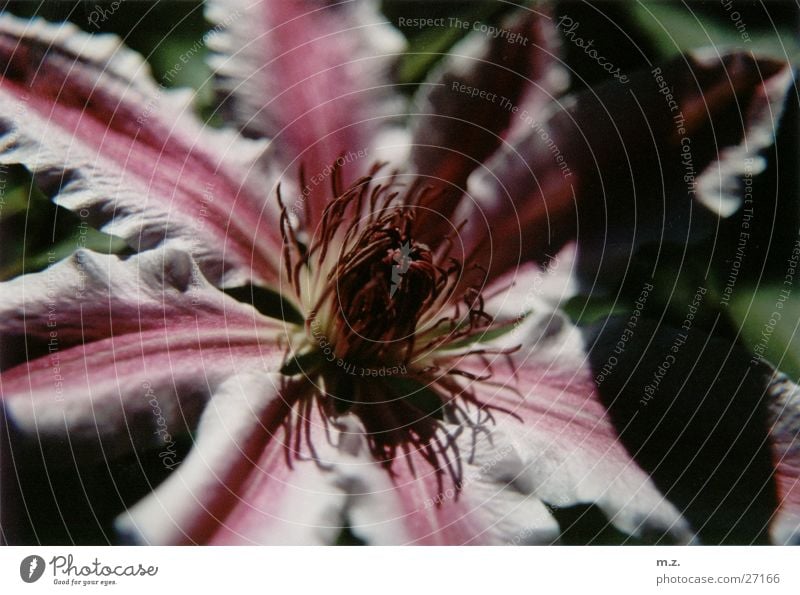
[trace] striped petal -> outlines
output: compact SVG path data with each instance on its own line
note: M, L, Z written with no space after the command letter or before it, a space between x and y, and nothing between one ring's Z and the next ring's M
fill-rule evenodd
M579 331L559 315L550 312L534 315L504 339L510 345L523 345L510 362L505 356L476 363L472 355L455 364L441 359L442 371L457 367L459 375L442 375L439 388L458 399L465 395L483 404L479 411L464 405L449 423L441 423L431 438L396 448L388 466L393 489L385 495L383 509L373 512L370 523L353 524L353 532L370 543L402 543L456 545L557 543L564 528L559 525L557 511L583 505L597 505L611 525L627 536L644 540L664 539L685 544L694 540L694 533L677 509L659 491L648 474L628 454L596 390ZM382 522L401 522L405 533L384 534ZM491 374L489 382L472 379Z
M332 420L318 410L310 385L286 381L286 377L248 374L229 380L210 403L198 427L196 446L184 464L159 488L117 519L117 528L133 542L155 544L203 543L212 544L332 544L345 527L362 523L381 527L381 534L391 542L401 541L402 524L375 516L375 512L394 499L386 473L368 456L363 428L351 415Z
M0 16L0 61L4 66L0 83L0 164L21 163L33 172L44 190L58 203L74 211L87 221L123 238L136 249L148 249L169 240L190 252L213 281L235 286L249 281L268 282L277 279L277 255L280 244L272 178L260 164L266 143L243 140L231 132L208 129L192 114L190 93L168 91L153 82L143 58L121 46L117 37L85 34L69 23L50 24L40 19L25 21L6 14Z
M218 25L218 33L209 40L210 47L218 52L211 64L218 77L223 103L231 117L248 136L272 138L274 151L284 170L284 179L296 180L302 165L307 183L300 190L309 226L316 223L327 198L332 163L341 156L351 165L345 168L346 182L367 171L376 157L374 150L380 143L376 138L403 109L388 84L388 68L403 46L402 36L381 17L373 3L360 0L326 3L303 0L215 0L209 4L208 17Z
M800 389L784 375L776 374L772 379L768 388L770 398L769 409L771 425L770 431L776 482L778 507L771 525L771 535L774 543L788 545L800 543Z
M473 32L451 50L443 62L422 85L414 111L412 161L417 173L448 184L447 192L427 206L436 210L437 217L420 224L421 231L435 237L437 232L430 231L430 224L449 216L462 196L468 175L493 153L510 136L525 124L516 114L523 112L537 118L542 108L566 89L568 77L558 60L558 40L550 15L530 9L513 13L500 28L507 34L491 38L480 32Z
M757 153L773 142L782 103L792 79L790 67L783 63L736 53L721 56L702 53L676 59L665 66L632 76L630 87L611 82L552 104L543 116L524 119L525 126L469 177L467 201L454 219L469 221L461 236L468 245L467 254L497 275L525 259L541 260L546 252L553 253L571 237L601 234L607 225L613 233L635 233L646 219L659 216L661 229L669 228L670 214L689 205L692 198L724 215L736 208L737 175L744 170L755 176L764 166Z
M391 463L392 492L381 512L373 514L370 523L355 524L351 529L370 544L453 545L512 545L555 542L559 534L559 526L547 504L519 479L527 465L516 446L498 429L476 431L456 425L441 425L434 445L438 451L433 466L431 454L424 449L410 450ZM390 521L400 522L404 530L401 535L385 534L384 524Z
M27 275L2 284L0 323L4 368L0 388L7 415L17 434L63 457L79 456L87 462L164 445L166 435L184 434L202 410L204 403L224 379L243 370L276 370L283 358L278 343L281 326L211 286L186 254L172 249L146 252L126 260L83 251L39 273Z
M644 539L665 535L677 542L691 542L694 538L688 523L656 487L649 475L635 462L619 439L617 430L598 394L580 331L559 313L544 311L530 315L526 322L504 337L498 344L507 346L522 345L511 357L497 356L478 365L466 358L454 366L477 377L491 375L489 382L459 381L460 389L472 395L490 411L494 408L495 427L490 427L493 444L508 444L517 462L513 472L501 475L509 490L516 490L530 499L536 499L555 509L581 505L596 505L612 525L625 534ZM521 539L516 533L505 537L510 541L552 541L547 533L528 530Z

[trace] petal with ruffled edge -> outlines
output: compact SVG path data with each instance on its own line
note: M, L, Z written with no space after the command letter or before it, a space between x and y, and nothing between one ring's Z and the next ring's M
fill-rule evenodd
M439 426L424 448L407 445L396 448L394 457L381 465L374 461L375 451L366 446L374 437L353 413L331 419L317 407L312 387L279 377L253 376L231 379L207 409L198 430L196 448L184 465L151 495L117 519L120 530L138 543L331 543L343 527L370 544L490 544L549 543L558 539L560 529L551 508L595 502L617 528L631 535L668 532L679 542L694 538L683 519L653 486L648 475L635 465L620 444L601 404L593 398L593 379L561 352L582 353L578 331L557 315L547 314L517 329L530 345L523 369L512 371L507 362L491 362L492 384L459 383L451 376L444 386L451 391L471 391L485 404L495 407L493 422L482 412L470 411ZM459 366L478 375L486 370L481 366Z
M527 315L535 311L555 311L564 306L568 300L577 295L579 288L578 271L577 267L578 257L578 246L573 242L565 246L557 253L547 254L544 263L526 262L508 271L494 280L485 290L485 311L494 318L501 321L520 321Z
M385 499L384 508L371 511L369 522L353 522L351 529L355 535L372 544L461 545L483 545L549 543L558 539L559 525L546 504L525 485L516 481L526 465L516 448L501 431L478 431L466 424L440 423L430 444L416 449L408 449L392 461L388 468L391 484L384 494L377 494ZM397 541L398 535L387 534L383 526L390 521L404 526L403 541Z
M417 460L425 476L408 476L401 469L407 463L401 458L391 463L391 474L371 458L364 427L353 414L330 420L318 411L307 385L287 384L283 378L250 375L230 380L209 405L198 428L196 447L182 466L152 494L118 517L117 526L122 534L135 543L284 544L321 544L334 542L344 528L369 544L442 543L491 543L486 527L502 527L507 535L521 529L545 531L552 540L559 528L539 500L516 498L514 515L499 506L506 500L504 489L490 495L499 504L477 497L470 508L448 508L449 518L433 512L437 473ZM469 462L476 470L487 464L477 456ZM457 433L457 426L442 427L442 435ZM507 456L509 450L498 455L489 450L487 457Z
M523 501L536 500L546 505L546 510L581 505L597 505L612 525L627 535L649 538L665 534L677 542L691 542L695 537L686 520L660 492L647 473L636 464L618 438L617 431L599 395L581 332L555 306L574 295L575 245L569 245L550 257L544 271L532 263L497 279L485 292L490 296L486 303L487 313L519 322L504 334L483 345L473 345L469 348L516 349L511 355L487 355L478 363L473 355L457 361L442 360L443 369L457 368L475 378L491 376L485 383L460 375L443 377L443 386L456 396L463 390L495 418L484 425L488 432L481 439L487 443L489 463L479 468L477 484L494 484L494 491L508 498L511 493ZM518 526L513 533L503 532L493 537L505 543L550 542L560 534L540 522L539 527ZM507 488L502 492L496 488L505 481ZM461 497L471 498L468 487Z
M161 447L171 437L188 431L221 381L243 370L278 370L283 356L279 343L285 328L211 286L185 252L162 248L124 260L83 250L39 273L27 275L2 284L3 299L0 308L0 328L5 368L21 356L28 359L3 371L0 391L9 420L20 439L36 442L55 456L77 456L86 462L139 450Z
M540 9L517 10L501 25L505 35L491 38L480 32L473 32L451 50L443 62L422 85L416 99L413 116L412 161L417 173L449 184L444 194L425 206L436 210L430 222L436 225L436 218L449 217L463 193L468 175L496 150L504 140L524 123L513 114L524 112L535 118L541 108L567 89L568 76L558 61L559 43L551 17ZM419 225L421 233L436 237L427 219Z
M725 215L737 208L730 189L739 173L745 169L753 176L764 168L758 152L772 143L786 92L793 78L788 64L738 53L720 56L698 53L676 59L663 67L631 76L630 87L610 82L552 104L540 118L531 118L468 179L468 194L474 201L463 201L454 219L468 221L461 235L468 247L469 261L481 263L496 276L525 259L541 260L546 252L553 253L569 239L603 231L603 226L622 223L635 233L645 216L663 215L662 232L670 220L670 213L691 202L691 197ZM664 87L671 90L673 103L663 93Z
M310 230L315 225L328 198L332 164L340 157L349 164L345 169L345 184L365 173L376 158L372 150L381 143L377 138L402 111L402 104L389 85L388 69L404 45L403 37L381 17L373 2L353 0L327 4L305 0L236 0L225 2L212 1L208 7L208 19L218 24L208 46L219 53L212 57L211 65L216 74L226 111L248 136L274 138L272 149L284 168L283 179L295 180L303 165L306 183L300 190Z
M647 540L664 536L679 543L693 542L695 535L678 510L661 494L648 474L636 464L618 438L617 431L599 397L580 332L563 315L551 309L549 292L558 298L569 295L569 273L575 249L569 247L556 256L558 264L547 273L532 267L520 271L514 279L498 279L498 286L507 287L511 281L530 292L524 301L526 318L501 337L470 348L522 348L512 355L488 356L482 362L473 355L454 360L466 347L440 358L439 391L463 403L465 394L483 408L464 406L453 422L441 425L427 447L399 449L389 468L398 500L389 501L379 518L402 520L413 544L501 544L550 543L558 540L561 530L554 510L579 505L597 505L614 527L626 534ZM378 523L352 526L353 532L371 543L385 543ZM487 302L487 309L513 319L521 314L500 295ZM445 375L445 371L459 369L458 375ZM474 380L490 374L489 381Z
M0 83L0 163L22 163L35 174L38 182L60 204L80 214L86 221L121 237L138 250L150 248L170 239L192 253L206 274L216 282L235 285L251 281L272 282L277 278L280 237L277 226L277 206L272 198L274 178L260 165L267 143L244 140L234 133L206 128L191 112L191 93L165 90L151 80L148 67L139 55L123 47L117 37L106 35L89 36L70 23L50 24L40 19L24 21L7 14L0 16L0 61L4 66Z
M457 386L472 396L494 414L495 422L486 423L497 444L507 444L518 461L514 472L503 476L509 488L558 508L594 503L605 514L609 523L627 535L648 538L658 535L668 535L677 542L691 542L694 537L688 524L678 511L658 490L647 473L636 464L618 438L617 431L597 393L595 382L587 360L581 332L560 313L544 311L531 314L524 323L496 343L503 346L522 345L521 349L510 356L498 356L478 366L468 357L454 366L477 377L492 374L488 382L476 382L458 377ZM548 541L547 533L523 532L527 540ZM505 538L519 543L520 537L516 534Z
M357 537L370 544L462 544L547 542L557 539L560 527L543 501L513 483L525 467L518 451L501 431L477 437L456 423L441 424L429 443L441 449L438 468L430 466L429 453L405 443L395 450L395 457L381 465L375 461L375 449L368 446L375 439L355 413L328 419L318 410L311 385L288 381L285 377L261 375L231 379L208 406L198 430L195 449L180 469L151 495L118 518L118 528L134 542L147 543L329 543L346 527Z
M771 524L771 537L775 544L790 545L800 543L800 389L783 374L776 374L771 380L768 390L770 399L768 408L772 423L770 431L777 491L778 508Z
M228 380L209 404L198 427L196 446L182 466L160 487L117 519L117 528L132 542L155 544L194 543L223 544L322 544L334 542L344 528L364 522L379 528L385 542L399 543L407 539L402 522L376 514L396 498L385 472L368 456L363 428L350 414L331 419L319 411L311 384L276 375L248 374Z

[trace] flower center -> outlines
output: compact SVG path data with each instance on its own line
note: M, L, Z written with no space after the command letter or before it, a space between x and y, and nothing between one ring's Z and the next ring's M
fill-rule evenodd
M383 166L376 164L369 175L342 189L340 170L335 166L331 174L333 195L314 230L299 228L278 191L284 247L285 277L303 311L305 324L289 334L290 344L283 373L291 377L302 375L314 386L315 401L332 417L346 410L357 415L365 427L373 453L389 465L399 448L413 447L421 451L442 452L443 446L431 446L441 438L439 420L464 413L471 404L485 415L486 405L479 402L470 384L488 379L458 367L464 358L510 353L506 350L494 350L485 344L488 330L494 332L500 325L485 313L480 291L464 280L468 273L483 271L468 268L451 256L452 238L444 237L433 246L418 242L414 237L415 214L436 190L417 180L404 185L396 172L377 177ZM436 468L438 455L431 454L431 464Z
M409 235L413 216L409 210L398 206L368 222L333 272L331 283L336 295L332 301L333 333L343 356L369 363L386 362L387 358L401 358L405 364L413 348L415 333L421 316L430 307L447 283L448 272L434 264L434 255L426 245L415 242Z
M434 190L416 181L404 187L395 172L376 179L382 165L375 165L370 175L358 180L349 188L341 189L338 167L333 170L333 197L325 209L319 224L306 245L298 241L299 231L292 226L287 209L281 200L282 228L287 249L284 254L287 277L306 313L306 336L311 344L305 350L317 350L353 366L372 367L420 366L440 346L490 323L491 319L483 313L479 292L464 287L462 263L450 256L451 238L443 238L439 245L431 247L413 238L415 216L421 200ZM466 312L453 305L460 300L466 303Z

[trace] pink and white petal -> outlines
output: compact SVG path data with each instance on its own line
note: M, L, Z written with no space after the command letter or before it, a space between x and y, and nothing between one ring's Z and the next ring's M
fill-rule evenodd
M118 518L116 527L136 543L283 544L322 544L334 542L343 529L351 523L380 527L380 535L394 543L405 540L402 524L375 516L393 497L386 474L368 455L362 427L351 415L334 420L324 420L316 406L313 388L304 382L287 381L286 377L249 374L228 380L209 405L199 425L195 447L181 467L155 491Z
M775 480L777 491L778 508L771 524L770 532L773 543L787 545L800 543L800 388L783 374L775 374L768 389L770 398L768 408L771 425L772 453L775 470Z
M455 366L479 377L491 372L491 380L484 383L458 379L459 384L485 406L497 408L495 432L505 436L521 459L520 472L512 478L514 486L525 486L531 495L557 507L585 504L596 504L615 527L629 535L639 537L652 531L667 532L678 542L690 542L695 538L687 522L673 505L661 494L648 474L635 463L619 440L616 430L597 392L580 332L562 314L540 312L530 315L517 331L502 337L498 345L523 345L512 357L501 356L477 365L472 358L466 358Z
M210 63L217 75L224 106L241 129L250 136L273 138L272 149L285 170L283 176L295 180L302 164L308 181L324 175L340 155L356 155L344 169L345 182L366 173L375 157L371 154L375 137L402 112L402 103L389 84L389 68L404 46L402 35L385 21L374 2L358 0L324 3L301 0L231 0L210 2L207 17L217 24L216 34L209 39L209 46L218 53ZM310 226L317 221L326 200L330 182L322 184L309 183L306 209ZM358 157L360 151L369 158Z
M123 47L115 36L86 34L70 23L51 24L39 18L28 22L6 14L0 16L0 61L4 66L0 83L0 163L21 163L31 170L53 199L108 232L122 237L137 250L154 247L169 239L192 253L210 279L227 285L275 281L278 269L277 256L281 240L277 224L277 207L271 196L275 179L262 165L267 143L241 139L235 132L206 128L192 113L190 93L169 91L154 83L141 56Z
M263 449L275 436L293 404L294 397L281 390L281 376L265 374L243 374L227 380L208 404L198 425L193 449L178 470L155 491L119 517L116 522L117 530L130 541L153 544L199 543L213 535L237 500L237 490L254 469Z
M723 213L730 212L729 203L711 186L724 187L730 182L729 174L745 167L758 172L759 160L741 162L772 143L782 101L792 77L788 64L740 53L711 57L705 54L681 57L654 71L632 75L630 89L612 81L550 105L538 118L532 118L487 160L484 167L473 172L468 181L468 201L464 200L453 219L468 221L462 234L469 256L490 270L492 278L528 259L541 260L573 237L601 233L609 222L630 218L633 226L646 215L663 214L666 227L671 210L697 199ZM675 111L661 93L658 75L673 92ZM683 160L687 153L689 147L691 170ZM683 119L679 126L674 118L682 113ZM700 175L709 167L708 178Z
M559 42L551 17L537 8L516 11L502 24L503 31L520 36L514 42L505 36L490 38L480 32L473 32L453 48L442 63L421 86L414 111L412 161L417 173L448 183L447 192L434 203L428 204L443 217L449 217L463 193L468 175L496 150L515 130L524 125L521 119L511 114L521 111L533 116L567 88L568 77L558 60ZM427 226L421 225L424 233Z
M559 526L544 503L527 490L516 485L516 478L522 470L522 461L515 450L497 433L476 433L455 425L443 424L438 431L440 441L448 446L441 451L434 469L424 451L411 451L393 461L391 466L392 494L381 512L373 515L373 523L369 525L354 524L352 531L369 543L386 544L445 545L484 545L534 543L550 543L558 538ZM407 536L403 542L387 541L378 519L400 521Z
M3 371L0 390L9 421L20 438L67 457L74 455L96 460L142 449L162 447L172 436L188 432L196 421L207 399L223 380L244 370L277 370L284 354L279 344L284 329L249 306L237 302L209 284L187 254L169 248L142 253L127 260L82 251L42 272L20 277L1 285L0 332L6 361L19 354L30 359Z
M307 427L306 439L297 443L295 438L287 435L285 442L273 441L263 452L258 462L258 472L249 478L234 509L230 512L220 530L209 540L209 544L331 544L353 522L377 522L370 514L386 504L380 500L383 494L395 497L387 488L387 479L384 471L372 460L360 422L351 416L329 421L313 404L306 410L296 409L293 415ZM398 542L395 536L404 534L403 527L396 519L379 518L381 533L392 542ZM286 464L286 456L293 456L292 467Z
M763 83L753 90L753 97L739 115L742 122L743 134L739 143L722 148L717 157L697 179L697 200L713 211L725 217L732 215L742 205L743 187L741 180L747 177L753 177L763 172L766 166L764 150L773 145L783 110L788 89L795 83L792 69L787 66L772 76L768 70L759 73ZM707 55L696 51L695 60L712 68L722 59L716 50L708 50ZM729 75L735 82L738 78L737 65L732 65ZM713 110L713 101L705 109Z
M518 319L534 311L542 311L553 312L578 293L577 266L577 247L575 243L569 243L555 254L549 255L542 265L534 262L526 262L495 279L485 290L485 311L496 319L503 320L511 320Z

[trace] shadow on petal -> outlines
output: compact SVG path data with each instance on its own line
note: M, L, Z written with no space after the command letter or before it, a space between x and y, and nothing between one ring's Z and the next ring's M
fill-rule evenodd
M768 528L777 503L768 440L764 368L751 362L749 354L726 341L697 330L688 331L658 326L650 320L641 320L633 334L625 335L627 319L617 317L600 329L592 330L590 359L598 389L625 446L637 463L649 473L658 487L682 512L706 544L762 544L768 542Z

